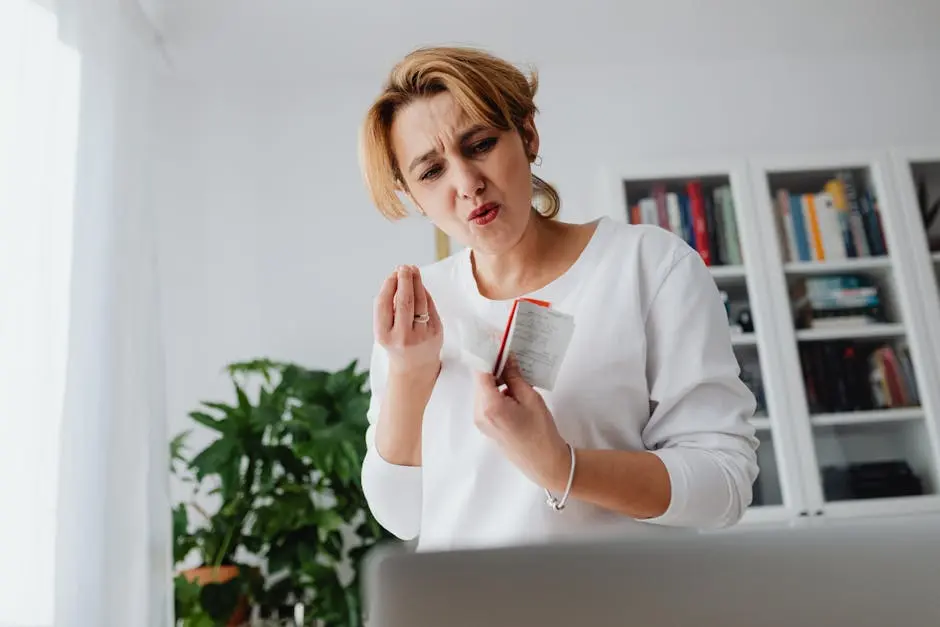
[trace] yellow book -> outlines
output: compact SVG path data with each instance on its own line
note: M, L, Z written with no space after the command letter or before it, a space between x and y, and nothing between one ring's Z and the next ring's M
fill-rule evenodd
M824 260L825 256L820 228L815 206L815 198L813 194L804 194L802 198L806 220L807 233L814 260Z

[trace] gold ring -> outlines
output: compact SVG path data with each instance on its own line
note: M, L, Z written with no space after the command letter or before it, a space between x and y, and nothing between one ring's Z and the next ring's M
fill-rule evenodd
M430 318L428 313L424 313L420 314L416 314L414 317L414 322L423 324L428 323Z

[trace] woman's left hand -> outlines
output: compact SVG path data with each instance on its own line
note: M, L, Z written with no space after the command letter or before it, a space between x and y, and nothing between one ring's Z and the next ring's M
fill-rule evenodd
M570 468L570 453L541 394L525 381L514 359L510 357L503 370L502 378L507 387L501 391L496 378L490 373L476 372L474 420L481 432L495 441L510 460L532 480L544 488L558 489L559 482L564 490Z

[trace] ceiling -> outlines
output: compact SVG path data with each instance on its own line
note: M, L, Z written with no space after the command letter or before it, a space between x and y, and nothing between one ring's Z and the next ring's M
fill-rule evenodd
M766 55L801 55L940 48L940 0L586 0L579 3L545 0L480 0L461 2L418 0L350 1L330 0L142 0L151 5L163 1L162 20L167 49L175 71L186 75L290 81L313 74L378 74L410 48L432 43L464 43L482 46L522 64L646 63L654 59L715 57L737 59Z

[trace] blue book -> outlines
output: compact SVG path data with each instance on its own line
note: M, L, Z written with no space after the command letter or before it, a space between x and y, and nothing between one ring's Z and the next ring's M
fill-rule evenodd
M793 223L794 235L800 261L812 261L812 255L810 251L807 233L805 226L801 196L797 194L790 194L790 216Z
M860 199L862 219L871 254L874 256L886 255L887 251L883 243L883 238L877 214L875 208L874 197L870 191L866 191Z
M683 238L692 248L697 250L692 221L688 194L678 194L680 213L681 226Z

